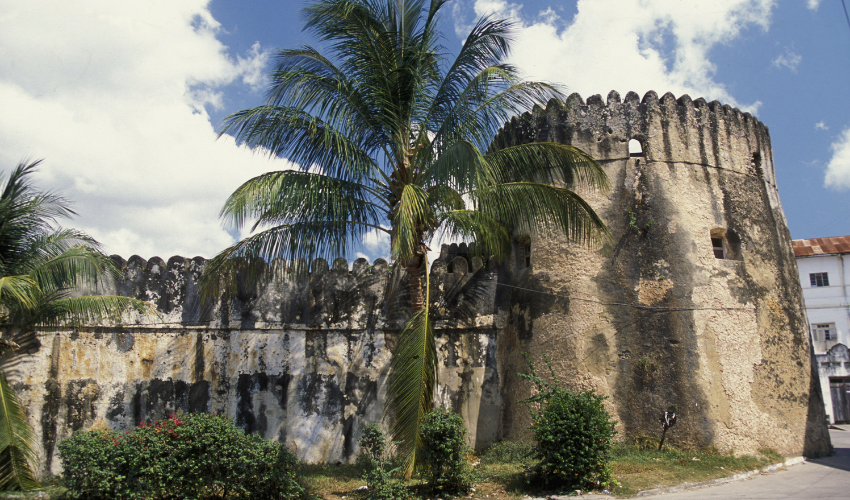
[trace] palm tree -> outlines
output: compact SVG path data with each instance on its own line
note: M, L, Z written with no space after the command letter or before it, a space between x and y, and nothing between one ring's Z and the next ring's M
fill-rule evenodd
M144 313L152 313L152 306L145 302L124 297L105 295L90 295L85 292L97 292L102 281L118 274L111 260L100 251L98 243L88 235L79 231L54 227L58 219L74 215L67 200L56 194L39 190L32 185L28 176L35 172L40 161L22 162L6 177L0 175L0 326L26 331L37 325L101 323L105 320L120 321L123 312L132 308ZM22 404L0 369L0 490L38 488L35 467L37 456L33 432ZM0 339L0 354L17 347L16 343Z
M447 0L321 0L319 0L306 9L306 30L317 36L330 52L329 58L310 46L279 51L266 104L227 116L221 134L233 134L239 142L301 165L301 170L269 172L247 181L232 194L221 211L224 221L238 228L251 224L255 233L221 252L208 265L202 281L207 301L236 289L238 276L257 279L263 267L256 263L276 257L307 260L345 255L371 230L389 233L394 269L405 268L413 315L401 333L393 358L388 403L393 419L393 441L401 441L410 475L419 443L419 423L431 408L436 377L436 348L429 310L427 243L439 231L450 237L475 241L477 252L502 258L509 253L512 235L542 231L561 233L578 242L591 242L607 232L602 221L574 191L577 186L604 188L608 180L599 166L586 154L570 146L545 142L498 148L490 144L496 132L510 117L563 94L549 84L521 81L515 68L502 62L509 49L511 22L489 18L479 19L454 60L447 59L436 26L438 12Z

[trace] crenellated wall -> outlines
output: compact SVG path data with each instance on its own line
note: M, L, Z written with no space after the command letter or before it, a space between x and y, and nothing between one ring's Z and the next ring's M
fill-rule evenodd
M779 199L768 129L752 116L719 103L672 96L609 93L608 98L572 96L512 119L494 139L494 149L531 141L551 141L575 145L596 158L610 177L609 192L580 192L605 220L613 236L597 248L578 247L550 234L519 235L511 261L500 264L467 258L464 245L447 247L431 269L432 311L436 311L439 363L438 404L459 410L470 430L470 445L480 448L499 438L527 439L528 412L520 403L532 387L515 375L528 369L522 352L529 352L540 368L545 353L562 381L576 389L593 389L609 397L606 404L617 420L620 439L661 431L657 418L672 405L680 417L666 437L674 445L703 446L749 453L768 446L786 455L821 456L830 449L817 376L813 377L811 347L789 232ZM362 425L382 419L389 356L400 328L410 316L403 275L393 274L386 261L312 261L309 273L293 273L291 263L272 261L267 279L202 312L197 283L206 261L201 258L115 258L124 275L111 291L155 303L161 318L127 317L123 325L45 330L15 338L23 347L4 367L26 404L44 450L43 469L58 473L56 442L76 430L100 426L121 429L180 410L225 413L248 430L286 442L305 461L346 461L354 458ZM627 142L639 140L644 153L630 156Z
M642 98L630 91L622 101L617 92L610 92L605 103L598 94L584 101L578 94L513 119L495 138L495 147L534 141L554 141L579 147L603 165L612 185L607 193L582 193L607 223L613 237L599 249L580 248L552 235L530 235L531 267L514 262L509 321L500 339L507 353L530 351L534 357L548 352L558 372L576 388L592 388L611 397L608 407L619 416L619 431L626 436L659 431L658 416L672 405L680 417L671 435L674 443L699 446L711 443L722 449L748 453L767 446L788 455L816 456L830 452L817 378L812 376L811 348L791 240L779 198L767 127L748 114L720 103L650 92ZM523 412L512 412L513 422L505 421L505 436L523 437L529 419ZM500 359L508 375L525 363L517 354ZM526 393L526 386L520 387L502 404L513 409ZM633 138L642 144L642 154L630 155L628 144ZM717 258L713 243L722 241L721 258ZM515 384L511 375L502 383Z
M112 292L155 303L161 317L128 316L122 325L71 329L41 329L35 334L15 336L25 348L5 366L28 409L43 449L43 472L59 473L56 443L74 431L96 427L127 429L142 421L161 418L176 411L226 413L247 431L280 440L297 451L299 458L313 463L354 460L362 425L382 420L391 347L407 316L405 282L395 283L385 260L348 262L338 258L331 267L321 258L311 263L308 274L286 273L286 262L274 261L269 279L202 313L197 284L206 262L203 258L143 259L135 255L128 260L113 256L123 274ZM494 308L498 268L477 258L467 259L465 245L451 245L433 265L430 276L437 319L440 372L437 402L461 413L470 430L470 444L482 448L498 437L500 428L501 396L496 357L496 336L505 316Z

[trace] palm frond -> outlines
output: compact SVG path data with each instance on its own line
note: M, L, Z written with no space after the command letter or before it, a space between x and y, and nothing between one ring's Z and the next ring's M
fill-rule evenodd
M98 286L106 276L113 275L117 272L111 259L100 252L88 246L76 246L64 250L60 253L39 259L29 271L29 275L36 281L45 296L51 297L64 291L73 291L77 293L98 293Z
M445 117L442 126L434 140L450 143L459 137L474 140L481 150L487 150L498 129L513 117L531 109L534 105L552 98L561 97L561 93L551 85L539 82L513 81L511 73L516 70L507 65L500 65L485 69L479 77L471 82L469 88L459 100L449 116Z
M472 241L476 244L470 247L475 249L474 253L483 258L494 257L500 261L511 252L511 231L503 223L484 212L475 210L455 210L441 213L441 221L442 235L450 240Z
M483 186L496 184L496 179L493 174L493 169L480 168L480 164L486 160L476 145L471 142L458 140L445 149L430 163L425 171L423 183L436 186L450 186L461 193L471 190L474 186L484 185Z
M376 198L374 189L362 184L322 174L297 171L279 171L266 173L251 179L238 188L226 201L221 213L225 222L239 229L249 220L255 220L255 229L265 224L276 224L304 220L320 221L333 220L348 220L378 225L389 207L379 207L371 200Z
M0 241L0 275L21 274L10 270L10 265L29 249L28 243L33 237L51 230L51 222L55 222L58 218L67 217L74 214L67 200L51 192L36 189L30 181L29 176L36 172L41 160L29 163L25 160L19 163L6 179L0 178Z
M103 295L87 295L85 296L60 298L48 301L40 307L33 319L33 323L45 325L101 325L108 321L118 324L122 322L122 315L128 311L135 311L142 315L149 316L159 316L154 305L148 302L123 296Z
M503 57L507 54L513 26L512 21L483 17L477 21L464 42L457 56L448 70L433 101L432 107L429 114L429 123L447 123L446 117L464 100L462 96L469 91L470 83L477 79L481 79L482 72L488 67L500 64Z
M19 255L15 265L16 270L21 274L25 273L49 259L60 255L64 252L76 247L87 247L96 252L100 252L100 243L84 232L74 229L57 227L30 236L26 242L26 251Z
M259 232L224 250L207 263L201 278L200 286L202 293L202 300L207 303L218 298L223 292L236 293L240 282L252 283L260 280L267 268L265 264L276 258L288 260L304 259L308 263L315 258L324 258L329 260L339 255L345 255L350 247L356 248L366 232L373 229L387 231L381 227L363 223L341 220L339 221L303 221L276 226Z
M373 170L374 163L369 150L364 150L363 145L318 117L296 108L266 105L235 113L225 118L225 126L219 134L232 133L237 141L243 142L254 148L264 148L270 155L284 157L307 168L317 164L326 174L343 179L360 180Z
M603 190L608 189L608 180L604 171L592 157L579 149L569 145L547 142L538 142L513 146L487 153L480 165L488 171L488 176L496 179L498 183L507 183L519 181L535 182L556 185L573 189L581 187Z
M530 182L515 182L478 190L472 193L476 200L477 209L520 234L544 234L552 232L566 236L572 242L584 244L597 243L611 236L604 222L584 199L571 190L546 184Z
M40 301L42 294L37 285L36 281L30 275L19 275L17 276L6 276L0 277L0 303L5 309L7 314L11 313L19 309L30 311L35 309Z
M424 416L433 409L433 393L437 377L437 355L433 327L428 306L418 313L408 322L400 333L391 361L391 373L388 389L388 407L393 421L392 432L392 440L399 443L398 455L403 462L406 478L410 477L415 466L416 450L421 447L420 426Z
M392 250L393 255L404 267L418 250L421 236L428 228L436 227L436 216L432 208L429 204L429 194L420 187L413 184L407 184L402 191L397 208L393 212L392 224L394 231L393 235Z
M15 490L26 490L40 487L35 470L38 460L35 435L22 404L16 394L7 381L4 373L0 370L0 490L4 491Z

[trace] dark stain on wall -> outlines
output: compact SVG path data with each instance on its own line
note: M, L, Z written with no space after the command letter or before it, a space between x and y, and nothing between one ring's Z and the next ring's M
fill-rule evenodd
M66 422L69 428L73 431L81 429L96 417L96 409L95 402L100 398L100 388L96 380L92 379L80 379L78 380L72 380L67 383L64 398L64 405L67 409Z
M50 464L52 461L57 438L57 429L61 400L61 384L54 378L49 378L45 385L45 390L44 403L42 407L41 423L42 433L42 441L43 449L46 454L46 463Z
M180 380L164 380L155 378L149 380L136 383L131 397L130 412L133 416L133 423L137 424L143 421L151 421L163 419L174 413L181 412L193 413L211 411L210 404L211 386L209 381L200 381L192 383ZM127 413L127 408L119 410ZM117 406L115 411L119 411Z
M335 376L312 372L305 374L300 378L297 393L301 409L308 415L320 415L326 417L340 417L344 408L344 395Z
M124 398L124 391L118 391L111 397L109 401L109 405L106 412L106 418L110 420L114 420L120 417L125 415Z
M363 377L350 371L345 374L345 379L346 383L345 387L343 408L346 404L356 403L356 411L348 416L343 416L342 422L343 426L343 456L344 460L350 459L358 448L355 433L358 429L357 422L359 415L364 415L369 407L377 403L378 391L378 384L376 380L372 380L367 377Z

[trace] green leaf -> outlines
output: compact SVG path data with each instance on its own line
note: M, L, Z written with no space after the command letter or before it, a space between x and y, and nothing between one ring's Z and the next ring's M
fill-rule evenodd
M4 491L15 490L26 490L40 487L35 471L38 461L34 431L30 426L26 413L19 399L7 381L4 373L0 370L0 490Z
M391 362L388 392L389 403L387 407L391 414L393 421L392 433L393 441L399 443L398 454L404 464L406 478L410 477L415 466L416 452L421 446L420 428L424 417L433 409L433 392L437 377L437 354L433 327L429 314L430 295L426 290L426 307L412 318L400 333Z

